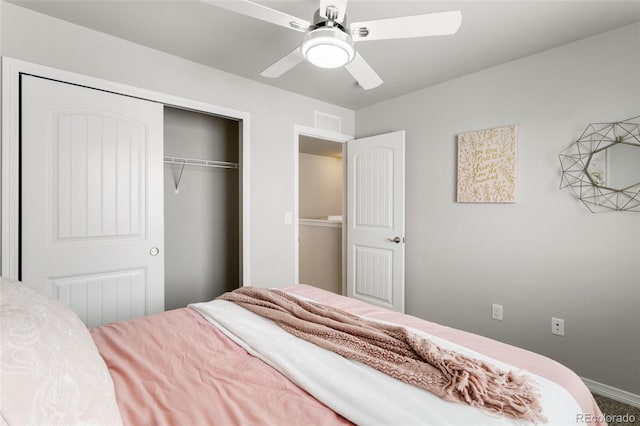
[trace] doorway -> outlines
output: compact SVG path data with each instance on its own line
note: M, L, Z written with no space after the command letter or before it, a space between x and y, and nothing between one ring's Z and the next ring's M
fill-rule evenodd
M344 178L343 167L343 148L344 144L301 135L299 142L299 193L298 200L299 222L299 282L318 287L338 294L342 294L343 197Z
M296 282L313 286L339 294L345 294L345 261L344 250L345 238L343 224L346 188L344 155L346 147L345 143L353 137L317 129L296 127L294 148L295 164L295 219L294 223L295 253L295 276Z
M320 129L294 126L294 255L294 277L296 283L303 283L299 273L299 199L299 148L301 136L309 136L314 139L343 143L343 182L342 265L342 294L400 312L404 312L404 297L405 187L405 130L398 131L356 139L350 136Z

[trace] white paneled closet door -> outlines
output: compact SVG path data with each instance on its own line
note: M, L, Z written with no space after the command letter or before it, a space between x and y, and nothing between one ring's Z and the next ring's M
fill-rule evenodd
M73 309L89 327L164 311L163 182L163 105L125 96L31 76L21 76L21 278L24 283L58 299Z

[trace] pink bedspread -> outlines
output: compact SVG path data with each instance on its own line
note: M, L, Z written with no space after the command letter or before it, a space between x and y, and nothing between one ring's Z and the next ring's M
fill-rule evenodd
M276 371L248 353L222 334L194 310L185 308L128 321L91 329L91 334L111 373L116 391L116 399L125 425L306 425L313 424L332 425L349 423Z
M195 311L185 308L124 322L116 323L92 329L91 334L112 375L118 404L125 425L197 425L212 424L235 425L307 425L311 424L326 425L349 423L278 372L253 356L227 338ZM390 311L305 285L296 285L283 290L360 315L409 326L462 345L496 359L530 371L562 385L574 396L586 414L602 416L591 395L577 375L557 362L536 354L486 338Z

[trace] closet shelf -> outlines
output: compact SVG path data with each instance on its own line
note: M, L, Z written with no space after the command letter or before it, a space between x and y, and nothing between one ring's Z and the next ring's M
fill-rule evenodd
M164 163L183 165L188 165L208 167L225 168L234 169L238 169L238 163L221 161L212 160L196 159L184 158L180 157L164 156Z
M175 182L175 193L179 193L179 188L185 165L194 166L231 169L238 169L238 163L221 161L212 160L194 159L169 156L164 156L164 163L180 165L180 172Z

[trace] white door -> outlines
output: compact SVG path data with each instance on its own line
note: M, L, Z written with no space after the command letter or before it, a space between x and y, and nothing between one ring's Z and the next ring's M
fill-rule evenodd
M21 279L24 283L58 299L73 309L89 327L164 311L163 206L163 105L116 94L30 76L21 76Z
M347 291L348 297L354 297L395 311L404 312L404 235L405 177L404 173L405 155L405 131L396 132L350 141L347 145Z

